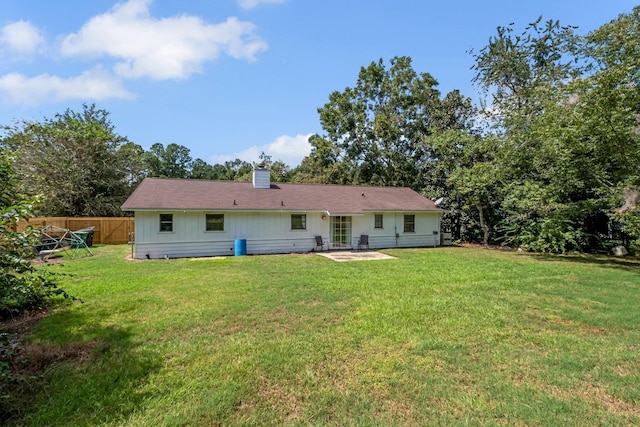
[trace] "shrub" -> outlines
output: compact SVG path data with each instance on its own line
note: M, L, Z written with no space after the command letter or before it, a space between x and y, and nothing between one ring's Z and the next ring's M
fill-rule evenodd
M36 238L34 229L30 227L24 232L15 232L18 221L31 216L37 199L32 200L16 192L16 183L9 155L6 150L0 149L0 320L19 314L22 310L41 308L49 302L52 297L59 295L66 298L71 297L57 286L54 276L36 268L31 261L35 254L32 248Z

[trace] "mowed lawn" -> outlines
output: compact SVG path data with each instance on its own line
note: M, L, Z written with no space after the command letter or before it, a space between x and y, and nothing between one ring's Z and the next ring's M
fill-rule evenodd
M33 412L18 423L29 425L178 426L241 425L417 425L640 425L640 263L637 259L584 256L547 256L468 248L408 249L383 251L397 259L340 263L313 254L142 261L127 260L129 246L94 247L95 257L79 256L49 269L66 273L63 288L85 301L58 309L40 323L29 341L36 345L85 350L45 371L44 384L32 397Z

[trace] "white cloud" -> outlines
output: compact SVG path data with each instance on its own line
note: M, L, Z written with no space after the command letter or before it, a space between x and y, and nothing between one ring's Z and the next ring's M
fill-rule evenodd
M264 150L266 154L272 155L274 160L282 159L286 163L292 162L295 160L297 165L298 163L311 152L311 146L307 140L314 134L303 135L299 134L295 136L282 135L277 138L271 143L266 146Z
M10 51L21 53L31 53L33 52L44 43L44 38L40 30L27 21L21 20L5 25L0 31L0 44L5 45Z
M264 4L279 4L284 2L287 0L237 0L239 5L244 9L247 10L253 9L259 5Z
M282 135L278 137L271 143L261 146L253 146L241 151L225 155L212 156L209 161L213 163L223 163L231 160L238 159L249 162L259 162L259 155L263 152L267 155L271 156L273 161L281 160L285 163L291 166L295 166L299 165L303 158L310 154L311 150L311 146L308 142L309 137L313 134L307 134L305 135L299 134L295 136Z
M100 68L95 69L84 72L78 76L66 79L47 74L43 74L33 77L27 77L18 73L11 73L0 77L0 93L7 103L29 106L72 99L80 99L101 100L109 98L131 98L133 95L124 89L120 81Z
M269 48L267 43L255 34L255 25L232 17L219 24L210 24L195 16L185 15L158 19L151 16L148 8L153 0L130 0L125 3L118 3L108 12L94 17L77 32L69 35L62 42L61 51L64 56L91 56L108 55L121 61L114 66L114 71L120 76L128 78L138 78L147 76L157 80L176 78L184 78L201 71L204 62L216 59L223 53L237 59L256 60L256 54Z

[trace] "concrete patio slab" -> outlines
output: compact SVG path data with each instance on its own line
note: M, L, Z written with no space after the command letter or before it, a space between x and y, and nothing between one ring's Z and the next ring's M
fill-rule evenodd
M332 252L322 252L317 254L333 260L337 262L360 261L373 260L396 259L396 258L386 254L374 251L336 251Z

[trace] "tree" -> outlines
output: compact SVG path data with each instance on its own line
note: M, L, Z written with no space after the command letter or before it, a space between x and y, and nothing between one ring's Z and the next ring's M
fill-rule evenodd
M224 168L216 168L216 166L222 166L220 165L211 165L207 163L203 160L198 158L192 162L191 170L190 174L190 178L195 179L200 179L213 180L218 179L218 174L223 173Z
M70 296L58 287L54 276L36 269L30 261L33 256L34 230L30 229L24 232L18 232L14 231L19 220L26 220L31 216L37 200L21 195L17 190L17 177L12 168L11 163L15 158L5 149L0 148L0 319L5 319L17 315L25 310L41 308L48 304L55 295ZM0 368L0 380L4 376Z
M16 152L13 163L18 179L19 191L32 196L42 194L45 202L38 209L38 214L53 216L112 216L120 214L120 206L130 192L128 172L125 166L126 157L119 154L120 147L128 140L116 134L107 111L85 104L81 113L67 109L63 114L56 114L54 119L45 119L42 123L23 120L12 126L4 127L5 135L0 142L0 147L10 148Z
M305 164L311 169L324 167L326 180L337 183L361 183L390 186L407 186L419 191L423 189L429 179L432 154L429 146L423 143L425 137L433 133L452 128L467 128L469 114L464 109L471 105L456 92L441 100L436 81L429 73L416 73L411 66L411 57L394 57L388 70L381 59L361 69L355 87L331 93L328 102L318 110L322 127L326 132L326 136L316 136L310 141L314 148L310 160Z
M154 143L146 154L146 161L149 176L154 177L177 178L188 178L192 167L193 161L190 155L190 150L186 147L174 143L168 144L166 148L160 143Z
M132 190L148 175L148 170L146 162L146 152L141 146L132 142L126 142L119 148L118 153L125 175L125 181L128 187Z
M496 36L491 37L488 44L477 53L471 51L476 62L473 68L477 73L473 80L492 98L490 108L510 124L510 119L518 119L524 114L525 118L540 111L540 101L544 100L540 92L552 87L559 87L580 73L581 69L573 64L575 55L579 48L579 39L574 32L575 27L563 26L557 21L550 20L543 23L540 16L536 21L528 25L522 33L515 35L512 23L507 27L498 27Z
M476 80L493 98L489 109L494 113L496 138L495 155L503 178L500 190L503 240L507 243L535 250L561 252L599 247L611 228L610 218L622 203L624 191L636 189L638 185L639 140L637 130L639 109L638 84L638 7L631 15L624 15L585 37L574 34L575 27L562 26L555 20L542 24L541 18L529 25L523 33L515 35L512 28L498 28L498 35L490 39L489 44L476 55Z
M496 216L494 211L499 199L498 192L501 174L494 156L494 149L497 143L494 139L463 130L449 130L429 137L427 141L433 150L435 158L434 173L435 197L442 197L444 205L448 211L443 219L444 223L450 226L455 237L478 241L475 230L480 229L482 234L481 239L484 245L488 245Z
M270 170L270 178L272 182L289 182L290 167L280 160L273 161L271 156L262 152L259 156L259 161L252 167L261 167Z
M224 177L220 179L231 180L240 180L249 181L252 179L250 174L253 169L253 167L251 163L237 159L232 160L224 162L224 167L226 171Z
M640 191L640 6L636 6L631 13L621 15L616 19L596 30L586 37L586 53L591 60L590 75L576 84L577 88L576 107L585 119L582 124L583 142L594 166L588 168L599 187L598 192L607 202L609 216L620 223L624 231L635 238L637 242L640 237L640 212L638 208L638 195Z
M469 204L462 200L462 192L455 193L450 178L456 168L470 166L458 148L461 142L477 139L474 121L477 112L469 100L456 89L441 99L435 78L427 73L416 73L411 66L411 59L407 57L394 57L388 70L382 60L361 68L356 86L330 95L328 103L318 110L325 135L313 135L309 140L312 151L290 175L293 182L348 184L366 184L409 187L429 197L446 199L448 212L445 218L446 226L451 228L456 238L473 235L472 228L481 219L474 216L474 212L481 212L484 225L486 206L479 211L477 203ZM444 142L450 138L451 146Z
M303 159L300 165L291 171L291 181L299 183L317 183L350 184L354 182L349 172L347 163L342 161L340 147L327 139L317 135L312 135L309 139L309 143L312 147L310 154Z

